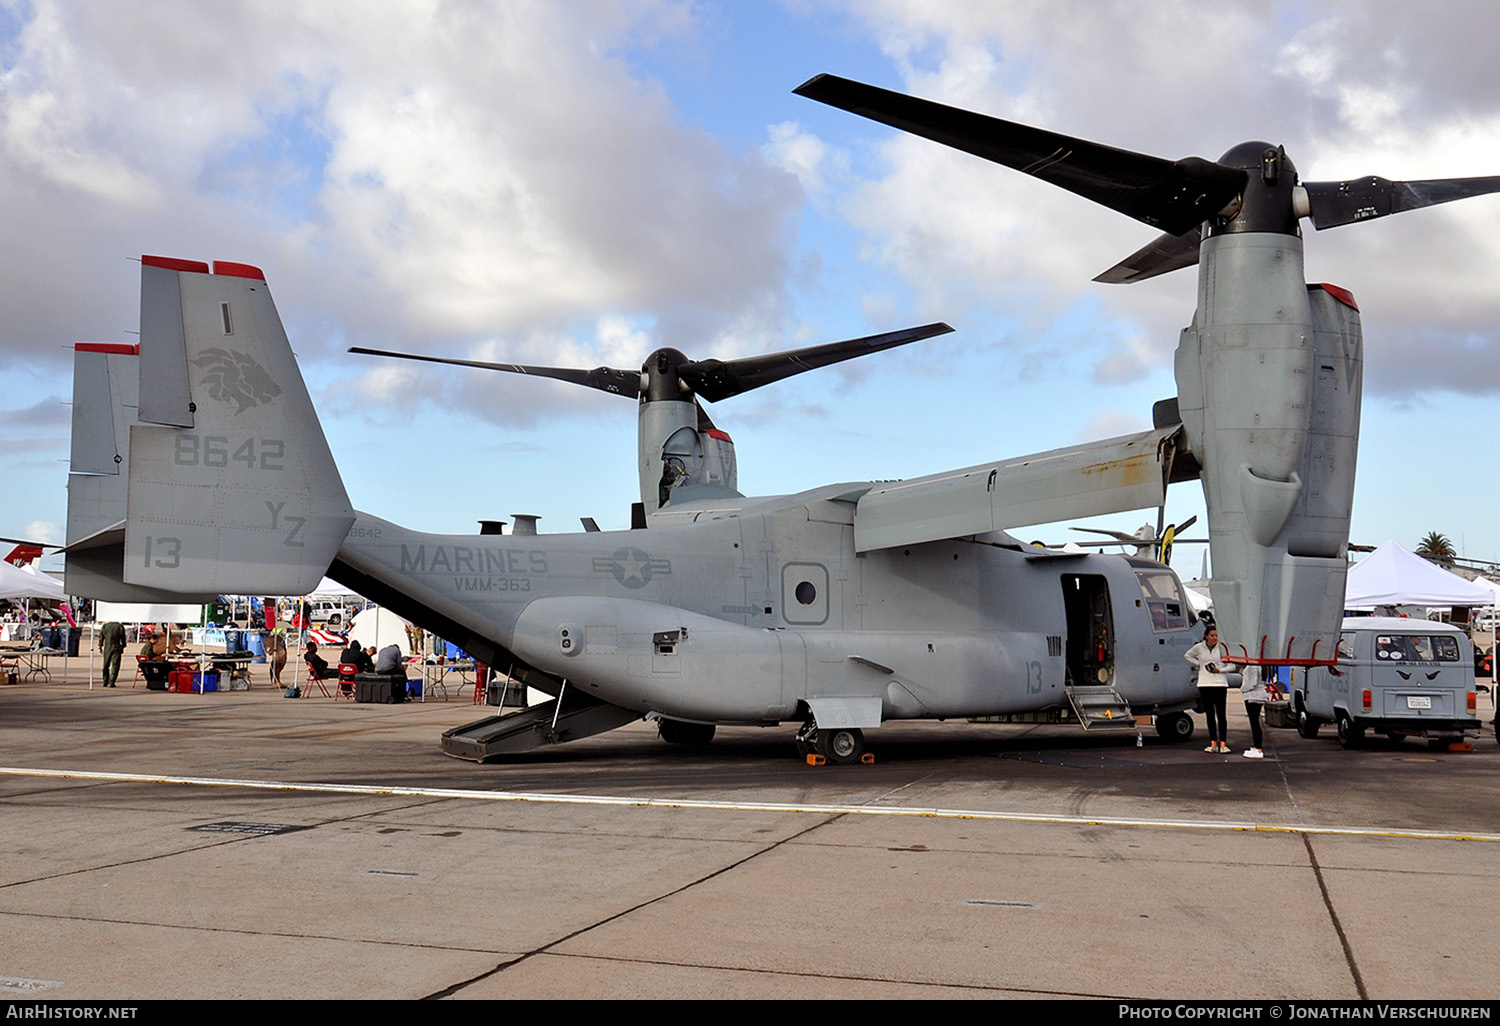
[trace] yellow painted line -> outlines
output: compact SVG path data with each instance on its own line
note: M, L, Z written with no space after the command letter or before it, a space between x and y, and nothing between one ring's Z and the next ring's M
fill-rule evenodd
M696 810L827 815L858 815L1017 822L1025 823L1240 832L1298 834L1500 843L1500 834L1405 830L1388 828L1316 826L1224 821L1073 816L918 807L828 804L767 803L547 793L302 782L287 782L143 774L0 767L0 775L113 782L145 783L372 796L403 796L475 801L522 802L548 804L640 807Z

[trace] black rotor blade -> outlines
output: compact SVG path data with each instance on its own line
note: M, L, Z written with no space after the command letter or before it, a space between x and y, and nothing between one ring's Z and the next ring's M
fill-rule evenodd
M714 359L685 363L678 367L679 379L703 399L717 401L811 370L954 331L947 323L938 322L923 326L812 347L726 361Z
M1201 226L1180 235L1163 234L1095 278L1096 282L1114 284L1133 283L1198 263L1202 235Z
M1045 131L825 74L816 76L793 91L798 94L1000 163L1058 186L1173 235L1188 232L1225 207L1245 188L1246 172L1197 157L1172 161Z
M1316 228L1320 230L1409 210L1500 191L1500 176L1418 181L1391 181L1376 175L1343 182L1304 182L1309 199L1310 214Z
M631 398L637 398L640 393L640 371L601 367L590 370L474 361L377 350L361 347L350 347L348 352L499 371L552 378Z

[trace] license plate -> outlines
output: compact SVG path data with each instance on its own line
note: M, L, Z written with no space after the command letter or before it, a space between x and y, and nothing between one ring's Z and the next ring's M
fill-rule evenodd
M1409 709L1432 709L1432 700L1430 696L1407 696L1407 704Z

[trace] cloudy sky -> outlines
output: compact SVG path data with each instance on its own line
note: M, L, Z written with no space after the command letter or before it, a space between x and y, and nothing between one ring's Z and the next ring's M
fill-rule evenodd
M141 253L247 262L264 268L356 507L423 530L471 532L477 519L542 514L542 530L577 531L580 515L623 528L636 490L634 404L554 383L347 355L349 345L518 362L635 367L659 345L719 358L810 345L944 318L957 333L719 403L710 412L737 441L742 491L779 494L829 482L907 477L1148 427L1152 401L1175 394L1170 357L1195 300L1192 271L1126 287L1089 280L1152 237L1151 229L1016 173L792 95L802 80L826 71L1145 153L1213 158L1246 138L1282 143L1305 178L1426 178L1500 174L1500 13L1486 0L1421 5L1393 2L928 2L893 0L688 3L659 0L247 3L0 0L0 535L62 540L73 341L135 341ZM1500 196L1324 232L1308 231L1308 277L1349 287L1362 305L1368 365L1353 539L1371 544L1444 531L1467 556L1500 561L1493 421L1500 378ZM1202 509L1196 486L1178 485L1168 505L1174 520ZM1154 516L1144 512L1109 520L1130 530ZM1184 550L1179 569L1194 577L1199 557Z

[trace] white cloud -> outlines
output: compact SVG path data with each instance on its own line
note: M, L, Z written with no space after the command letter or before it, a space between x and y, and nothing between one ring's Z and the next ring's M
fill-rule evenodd
M824 193L828 186L828 165L832 163L838 172L847 172L847 156L829 147L818 137L803 130L798 123L789 121L769 126L769 139L762 149L771 163L796 177L807 194L816 196Z
M288 319L329 325L359 342L417 344L547 330L564 333L602 317L653 314L665 339L698 336L709 324L752 318L773 335L786 316L785 248L800 189L756 149L732 153L703 131L680 122L668 97L625 57L632 47L665 45L694 30L691 6L672 0L595 0L573 3L421 3L204 5L170 0L140 8L38 1L4 61L0 113L0 179L9 195L36 200L10 217L52 227L35 233L66 267L121 236L132 250L245 260L264 267ZM45 291L55 320L35 327L70 341L91 286L79 277L22 272L0 288L0 301ZM299 337L298 350L314 358L324 350L319 338Z
M22 536L28 540L46 545L59 545L63 543L65 535L63 528L58 524L42 520L36 520L26 523L22 530Z

